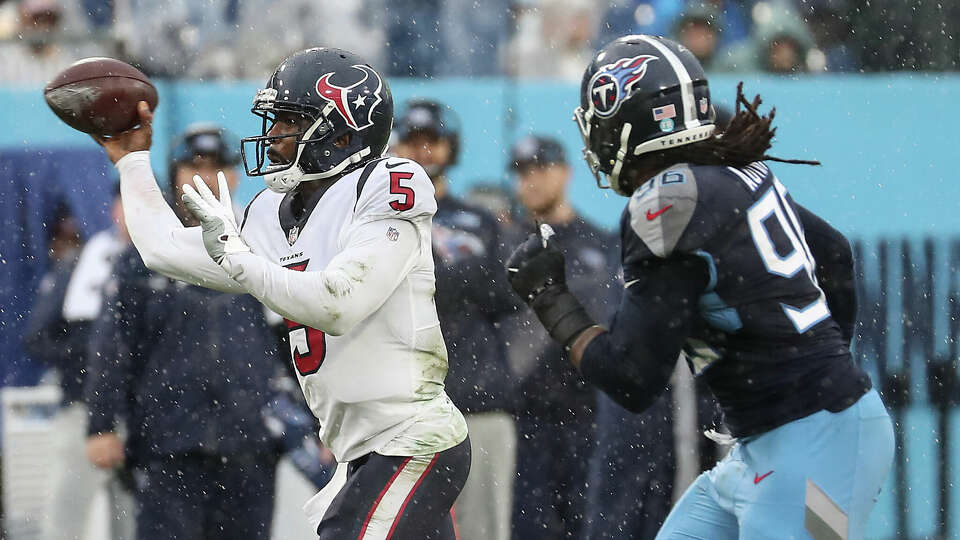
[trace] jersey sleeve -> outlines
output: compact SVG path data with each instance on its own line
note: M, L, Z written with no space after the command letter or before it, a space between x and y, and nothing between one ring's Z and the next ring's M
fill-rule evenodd
M742 210L748 198L747 192L737 184L738 180L720 167L692 166L681 164L663 171L645 183L633 193L621 222L624 269L629 274L628 268L646 259L667 259L677 255L693 255L702 250L709 250L709 244L743 216Z
M628 207L629 227L654 257L667 258L677 249L683 236L687 233L691 223L697 210L699 190L695 176L688 167L682 166L669 169L646 182L632 194Z
M629 411L639 413L651 405L665 388L684 343L693 328L697 313L697 299L703 286L702 265L693 257L666 261L648 260L645 276L627 285L609 331L600 334L592 340L583 352L580 368L583 377Z
M126 226L132 241L147 267L174 279L225 292L243 292L243 288L229 278L220 266L211 259L204 248L200 227L184 227L164 198L153 174L148 150L129 153L115 163L120 175L121 195Z
M353 230L343 250L336 255L322 271L298 272L278 265L251 252L235 253L225 256L223 264L228 274L268 308L288 319L336 336L345 334L382 306L415 265L421 251L421 241L415 225L409 221L393 219L371 221Z
M395 218L413 222L433 216L437 209L434 187L428 175L419 164L410 160L395 158L389 158L370 163L362 172L357 182L357 197L354 213L354 224L359 225L379 220Z
M794 206L803 227L806 241L816 262L815 274L819 285L824 292L833 319L838 323L846 341L851 341L856 327L857 302L853 255L849 242L845 236L824 220L806 208L794 202Z

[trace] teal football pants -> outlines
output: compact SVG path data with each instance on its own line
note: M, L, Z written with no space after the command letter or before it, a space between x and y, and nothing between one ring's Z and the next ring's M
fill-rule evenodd
M894 449L893 427L879 395L872 389L853 405L838 413L823 410L765 433L738 441L726 457L712 469L700 475L674 507L657 536L657 540L694 539L712 540L797 539L862 539L868 517L892 464Z

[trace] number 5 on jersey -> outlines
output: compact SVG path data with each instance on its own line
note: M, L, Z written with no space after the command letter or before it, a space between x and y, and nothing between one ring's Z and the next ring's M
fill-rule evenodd
M288 336L292 358L299 375L304 376L317 372L325 359L325 336L323 332L288 319L284 319L288 328ZM287 266L290 270L299 271L305 271L308 261Z
M399 182L413 178L413 172L390 172L390 194L403 195L403 198L398 200L390 201L389 205L396 211L406 211L412 209L415 203L415 192L411 187L405 186Z

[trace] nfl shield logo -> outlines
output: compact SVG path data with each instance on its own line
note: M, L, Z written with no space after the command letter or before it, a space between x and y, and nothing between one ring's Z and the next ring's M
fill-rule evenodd
M288 239L288 244L292 246L297 240L299 235L299 226L295 226L289 230L287 241Z
M389 227L386 233L387 240L394 241L394 242L398 240L399 236L399 231L393 227Z
M701 114L706 114L708 110L709 104L707 98L703 97L699 100L699 109Z

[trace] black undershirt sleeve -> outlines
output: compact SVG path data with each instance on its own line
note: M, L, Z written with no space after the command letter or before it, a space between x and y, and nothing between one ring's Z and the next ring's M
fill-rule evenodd
M819 284L826 296L828 306L835 321L839 326L845 340L849 342L853 335L856 323L857 305L853 257L850 245L844 235L806 208L797 204L798 216L804 228L804 235L816 263L815 273Z
M708 282L707 270L701 259L694 257L675 257L665 261L648 261L636 281L627 280L628 285L609 331L598 335L588 345L581 360L580 369L584 379L601 390L626 409L637 414L651 405L663 391L675 366L682 347L696 320L698 300Z

